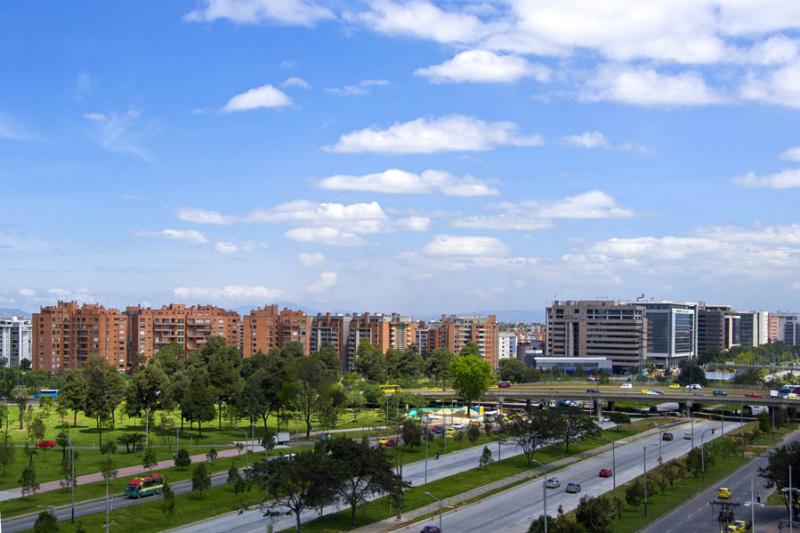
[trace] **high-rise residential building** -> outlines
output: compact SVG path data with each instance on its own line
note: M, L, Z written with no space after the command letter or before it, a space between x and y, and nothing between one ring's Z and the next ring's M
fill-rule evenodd
M343 369L351 370L347 355L347 342L349 335L351 316L343 314L319 313L311 319L310 351L317 351L326 343L330 343L336 350Z
M228 345L241 347L241 319L237 312L210 305L187 306L183 304L169 304L157 309L145 308L138 306L128 307L125 312L129 322L129 330L128 341L133 364L147 363L162 347L175 343L182 347L185 355L206 343L211 336L221 336Z
M684 361L695 357L697 353L697 343L696 304L680 303L665 301L647 301L636 301L635 304L644 307L648 330L647 339L647 358L649 363L655 363L658 367L670 369L676 368Z
M244 357L250 357L260 352L266 354L274 348L279 348L290 342L297 342L302 346L304 354L308 355L310 351L311 335L311 319L301 310L291 310L286 308L279 310L276 304L253 310L242 319L243 336L242 341L242 349Z
M417 322L410 317L393 313L390 318L389 327L389 347L396 350L403 350L417 344Z
M440 325L437 321L429 322L420 321L417 325L416 330L416 342L420 355L426 357L432 353L437 347L444 347L443 335Z
M768 343L769 317L769 313L765 311L750 311L746 312L738 312L739 317L736 343L743 346L760 346Z
M641 305L603 300L596 301L556 301L546 310L547 337L545 347L545 356L570 357L605 357L612 362L613 368L630 370L642 368L646 362L648 347L648 328L645 308Z
M23 360L31 361L32 347L32 324L31 320L22 318L15 316L11 316L13 317L0 319L0 363L7 367L18 368Z
M380 350L384 354L392 347L390 343L390 324L392 317L384 314L378 314L364 313L362 314L354 313L349 316L351 317L346 346L346 357L345 368L351 370L355 369L356 354L358 347L361 342L368 342Z
M782 312L768 313L768 343L780 342L792 346L794 345L794 325L798 319L797 314Z
M128 325L125 315L116 309L107 309L98 304L86 304L80 305L76 302L60 302L55 306L42 307L39 312L33 314L32 325L32 365L34 369L46 371L59 371L82 367L90 355L97 354L106 359L110 365L121 370L127 368L128 363L126 346Z
M497 357L498 361L505 359L516 358L517 356L518 336L516 332L500 331L497 335Z
M735 336L736 328L739 318L731 306L723 305L713 305L699 304L697 311L697 351L698 355L708 352L723 352L735 344Z
M491 363L493 367L497 368L497 324L495 315L481 316L470 316L442 315L440 322L441 336L440 343L451 352L457 353L471 341L478 346L481 356Z

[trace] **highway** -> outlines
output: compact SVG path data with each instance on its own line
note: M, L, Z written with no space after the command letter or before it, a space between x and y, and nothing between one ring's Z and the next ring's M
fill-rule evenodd
M718 524L709 504L715 498L718 487L727 487L733 491L732 501L743 504L734 511L737 519L751 520L751 501L750 482L752 478L754 495L761 495L763 502L771 489L764 489L764 480L758 476L757 469L767 464L766 455L754 459L724 479L703 491L693 498L651 524L644 532L649 533L703 533L717 529ZM780 518L786 519L786 512L784 508L767 508L757 504L755 510L756 531L767 531L760 524L765 525ZM800 440L800 432L793 432L781 445Z
M543 513L543 479L541 477L474 503L443 514L443 530L462 533L491 531L526 532L534 519ZM561 488L548 490L548 514L554 516L561 505L565 513L575 509L582 495L599 496L612 490L613 482L611 478L598 478L600 468L612 468L612 454L610 451L550 474L561 480ZM657 435L620 447L616 449L617 487L643 474L643 446L647 446L647 470L658 467L659 451L659 442L661 442L661 454L664 462L682 456L690 451L692 440L683 440L683 435L689 431L689 424L671 430L676 438L672 441L660 441ZM720 436L719 423L695 422L695 443L699 445L700 433L712 427L717 429L714 434L706 433L706 441ZM412 524L395 531L419 531L424 524L438 524L438 516L430 519ZM578 494L566 494L565 489L570 481L582 484L582 492ZM739 424L729 423L724 425L726 432L736 428Z

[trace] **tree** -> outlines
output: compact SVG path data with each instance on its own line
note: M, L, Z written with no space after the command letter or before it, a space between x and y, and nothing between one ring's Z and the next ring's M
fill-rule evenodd
M337 384L329 383L322 388L318 397L316 409L320 423L323 428L330 429L335 427L341 414L344 410L346 406L346 396L343 390Z
M346 404L348 408L352 410L353 420L358 420L359 413L365 402L364 396L362 392L357 390L353 390L346 393Z
M395 376L399 378L407 378L412 377L417 380L424 367L424 361L417 350L416 346L410 346L401 351L396 352L395 369L394 367ZM389 354L387 352L387 359Z
M25 496L35 492L39 487L35 470L33 466L33 458L37 452L35 448L31 448L26 442L24 452L28 460L27 465L23 470L18 481L21 487L22 496L25 497Z
M358 343L358 347L356 351L356 371L363 376L366 380L379 383L383 383L386 381L388 372L386 362L379 348L375 347L367 341L362 340Z
M418 423L414 420L406 419L401 423L401 435L403 443L411 449L415 446L421 444L422 436L422 431Z
M99 437L99 444L102 445L102 438L103 422L110 419L113 421L113 413L123 398L124 390L124 382L115 368L111 367L105 359L97 355L91 355L82 369L87 386L87 392L83 407L87 416L95 418Z
M141 444L144 440L144 435L140 433L126 433L117 438L117 442L121 445L124 445L126 449L126 453L133 453L137 452Z
M480 435L480 427L476 424L470 424L466 432L467 434L467 438L473 446L478 439L479 439Z
M338 373L341 367L341 365L336 348L329 342L324 342L318 351L319 357L327 369L333 373Z
M152 467L157 465L158 463L155 451L149 447L144 450L142 461L142 464L144 468L148 469L150 474L152 474Z
M560 439L565 446L565 451L569 453L569 444L580 437L597 435L599 433L599 429L590 416L577 407L560 407L555 410L556 415L554 428L556 437Z
M450 372L453 377L453 387L466 402L469 414L471 414L471 407L473 402L481 398L488 390L494 380L494 374L490 363L475 355L464 355L452 359L450 363Z
M227 484L234 484L238 481L242 479L238 468L233 464L228 471Z
M330 456L338 483L334 484L334 492L351 507L351 525L355 527L356 511L358 505L367 502L370 496L386 493L392 489L395 475L382 447L371 447L366 439L359 442L348 438L343 437L329 440L326 447Z
M611 530L611 525L614 519L612 502L602 496L595 498L588 496L584 496L580 500L576 513L576 521L580 524L590 533L609 533Z
M55 533L60 530L57 518L51 513L47 511L43 511L38 515L33 528L33 533Z
M763 382L761 375L761 370L753 368L742 371L737 371L733 379L733 384L744 385L761 385Z
M190 383L189 389L185 391L181 407L181 416L191 423L197 422L199 434L202 435L202 422L212 421L215 417L214 403L215 399L213 390L210 385L208 373L205 368L198 365L193 365L189 370L188 375Z
M19 414L19 429L22 430L23 428L23 422L27 407L30 399L30 395L26 387L17 387L14 392L14 401L18 408Z
M516 441L517 445L521 447L526 458L529 466L532 464L533 455L536 449L540 447L554 436L554 430L559 422L555 419L556 415L555 411L547 409L537 409L529 406L524 412L510 420L507 425L507 429L509 433Z
M218 456L218 453L216 449L212 447L207 453L206 456L209 463L213 463L214 459L215 461Z
M690 450L685 461L687 467L696 478L702 471L703 463L707 467L714 464L715 460L714 454L712 451L712 446L709 444L704 444L703 449L696 447Z
M627 487L625 494L625 500L628 505L635 507L639 505L643 501L644 495L644 489L642 484L638 478L631 484Z
M29 437L32 441L36 442L40 441L44 438L46 430L46 426L44 422L43 417L40 415L35 417L29 425L28 429Z
M211 487L211 478L208 472L208 468L204 462L196 464L192 473L192 491L195 495L202 496Z
M758 418L758 428L761 432L766 433L772 431L771 421L769 412L763 412Z
M5 432L0 440L0 475L5 476L7 467L14 462L15 450L13 439Z
M217 405L218 417L218 428L222 429L222 409L224 404L233 402L238 396L241 391L242 387L239 374L239 366L241 359L241 355L237 349L225 346L223 342L223 348L215 351L211 356L208 363L208 371L210 384L213 390Z
M70 369L67 373L58 397L59 404L63 404L73 411L73 427L77 426L77 414L79 410L84 410L86 400L88 393L88 386L83 372L78 369Z
M472 356L481 357L481 352L479 347L475 342L469 341L463 346L459 352L458 356Z
M493 460L492 454L488 446L484 446L482 453L479 460L479 468L484 468L490 464Z
M168 376L172 376L184 368L185 364L184 347L177 343L170 343L160 348L148 364L157 366Z
M526 381L526 377L528 373L528 367L521 361L517 359L502 359L499 364L500 372L500 378L505 381L509 381L513 383L518 383Z
M322 507L333 502L336 497L339 480L335 475L335 468L331 463L330 457L320 447L310 451L297 453L282 460L269 462L263 461L254 464L248 474L249 481L263 490L267 515L284 513L285 508L296 517L296 533L301 533L302 529L301 515L305 510Z
M165 516L167 522L168 524L171 518L175 513L176 509L176 504L175 495L166 480L163 483L161 507L162 512Z
M132 416L139 416L143 414L148 417L147 431L149 432L150 421L154 412L168 407L172 407L168 393L170 382L168 376L160 366L151 364L144 368L140 368L135 371L128 383L126 393L126 412ZM149 435L144 437L147 441Z
M792 442L786 445L775 448L769 452L767 463L765 467L759 467L758 471L760 477L765 478L767 487L775 487L776 491L781 497L788 512L790 503L796 504L797 500L796 493L791 501L788 491L784 492L783 489L789 487L789 470L791 469L793 476L793 487L796 483L800 470L800 442Z
M305 358L300 358L295 361L294 368L294 374L297 385L297 401L306 426L306 438L310 437L312 416L319 406L318 398L323 389L333 383L333 377L322 362L319 356L313 354Z
M191 457L186 449L182 448L177 451L174 457L175 466L182 469L191 465Z
M31 370L31 366L32 366L31 360L27 359L23 359L20 363L20 368L23 372L27 372Z
M675 381L681 385L698 384L705 386L707 383L705 372L701 366L694 360L687 360L681 364L680 371L678 376Z
M433 378L437 387L440 382L449 376L450 361L454 358L453 354L444 348L436 348L428 357L425 362L425 372L426 376Z

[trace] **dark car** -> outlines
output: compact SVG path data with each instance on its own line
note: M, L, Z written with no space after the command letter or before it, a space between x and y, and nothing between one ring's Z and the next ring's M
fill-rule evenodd
M674 435L670 432L664 432L662 435L662 440L665 441L670 441L674 440Z
M718 396L723 397L728 395L728 393L727 391L719 390L714 390L713 392L713 396Z
M512 385L510 381L501 381L496 385L500 388L510 388Z
M441 529L437 526L433 525L428 525L424 527L423 527L420 533L441 533Z
M590 388L586 389L586 391L587 394L597 394L599 393L599 389L595 388Z
M573 494L581 492L581 485L578 483L569 483L566 488L566 492L569 493L573 493Z

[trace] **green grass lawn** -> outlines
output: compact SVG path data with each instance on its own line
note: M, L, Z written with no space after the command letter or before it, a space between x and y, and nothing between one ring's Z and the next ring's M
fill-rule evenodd
M179 431L181 447L186 447L192 455L206 453L212 446L219 450L232 446L234 441L249 438L250 431L249 420L241 420L232 427L229 421L223 420L223 429L217 429L217 419L203 426L202 435L195 426L191 430L187 424L183 432ZM77 475L99 472L102 459L98 449L99 434L94 421L79 413L76 427L71 426L73 420L71 412L66 418L68 426L65 430L73 441L78 451L75 470ZM57 449L38 451L34 461L37 478L40 483L60 479L61 450ZM176 429L162 434L154 428L160 418L160 412L150 430L150 444L153 448L159 461L171 459L175 452L176 440ZM103 442L114 440L126 433L145 433L144 419L127 417L121 407L116 412L116 428L102 431ZM365 409L360 411L356 420L350 410L342 414L336 429L379 425L383 424L382 411L378 409ZM0 490L18 487L20 475L25 465L25 457L22 450L18 448L13 462L0 475ZM62 428L60 418L53 407L47 408L33 406L33 414L43 413L46 429L45 439L54 440ZM9 406L9 433L15 444L20 446L29 441L27 429L20 430L18 424L19 412L16 406ZM141 452L126 454L124 446L119 446L114 462L118 468L141 464ZM277 429L277 418L271 416L267 426L273 430ZM258 424L254 427L256 438L263 434L263 424ZM296 424L294 418L289 424L289 431L294 432ZM304 424L300 420L299 429L304 431Z

